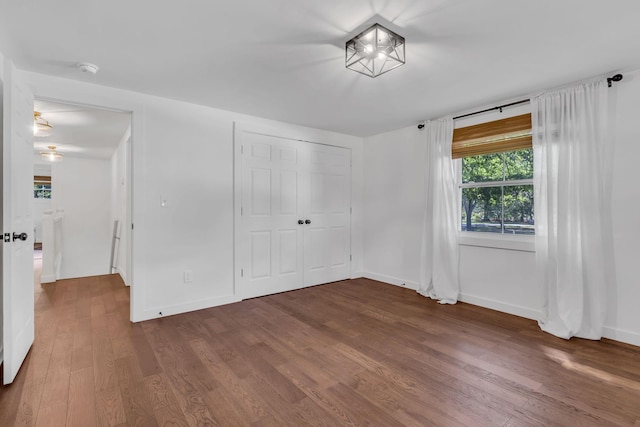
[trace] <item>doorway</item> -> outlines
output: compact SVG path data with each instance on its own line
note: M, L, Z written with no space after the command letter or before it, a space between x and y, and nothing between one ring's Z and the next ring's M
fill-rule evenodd
M126 285L131 285L131 238L130 234L131 210L131 113L68 103L61 101L35 98L33 111L46 126L41 130L34 124L34 217L35 245L41 244L46 237L43 232L43 218L53 215L56 219L55 226L61 235L59 246L51 244L61 251L61 255L56 255L55 274L43 275L43 282L115 273L119 274ZM119 242L117 255L112 261L113 233L116 220L120 225ZM42 248L46 266L47 243ZM61 156L51 156L52 151Z

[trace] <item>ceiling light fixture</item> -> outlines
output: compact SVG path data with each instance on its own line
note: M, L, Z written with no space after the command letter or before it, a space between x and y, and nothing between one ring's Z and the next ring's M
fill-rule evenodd
M77 64L78 68L83 72L85 73L94 74L95 75L99 69L100 68L96 65L91 63L85 62L87 63L81 63Z
M39 136L49 136L51 132L52 126L48 121L43 118L41 112L34 111L34 128L33 126L34 135Z
M376 23L359 34L350 40L346 42L346 68L350 69L373 78L379 75L405 64L405 39L401 36Z
M56 151L56 146L50 145L52 146L48 146L49 150L47 151L40 151L39 153L41 157L51 162L53 162L62 161L64 156L63 154Z

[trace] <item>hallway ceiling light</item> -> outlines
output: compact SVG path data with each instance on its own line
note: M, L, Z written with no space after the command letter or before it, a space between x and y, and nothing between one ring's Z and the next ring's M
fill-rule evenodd
M56 146L50 145L52 146L48 146L49 150L47 151L40 151L39 153L41 157L51 162L55 162L62 161L64 156L64 155L56 151Z
M42 117L42 113L38 112L39 111L34 111L34 135L39 136L49 136L51 133L52 125L46 120Z
M346 67L352 70L373 78L379 75L405 64L405 39L401 36L376 23L353 38L346 42Z

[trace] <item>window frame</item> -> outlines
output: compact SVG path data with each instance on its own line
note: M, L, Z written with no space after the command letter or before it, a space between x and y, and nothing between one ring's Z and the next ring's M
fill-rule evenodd
M462 229L462 212L459 212L458 219L458 244L462 246L480 247L496 249L514 250L528 252L535 252L535 235L503 233L464 231ZM498 187L528 185L533 185L533 178L528 178L516 180L508 180L462 183L462 163L463 157L453 158L455 166L456 176L458 184L458 208L462 210L462 193L464 188ZM463 127L469 127L475 125L485 125L491 122L501 120L501 117L495 118L486 118L481 121L474 120L475 123ZM518 109L517 113L507 119L509 119L519 114L530 114L529 110ZM513 151L513 149L500 151L501 152ZM494 154L494 152L482 154ZM504 211L504 206L500 207ZM504 212L502 212L502 217L504 217Z

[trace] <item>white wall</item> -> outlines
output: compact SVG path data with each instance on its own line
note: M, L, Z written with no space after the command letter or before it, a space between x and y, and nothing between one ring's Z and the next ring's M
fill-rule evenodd
M615 84L610 93L613 98L613 124L616 134L614 154L614 169L612 203L613 228L616 280L616 286L612 287L605 333L612 338L640 345L640 311L638 307L640 300L640 281L638 273L638 263L640 259L640 228L637 224L640 210L640 193L638 177L638 164L637 160L640 156L640 129L637 124L640 113L640 71L624 72L624 80Z
M132 320L137 321L187 311L235 301L233 269L233 122L272 128L281 136L351 148L353 161L352 174L353 210L352 246L354 258L352 270L356 276L362 269L361 234L362 139L330 132L281 123L137 93L25 72L25 76L32 86L35 96L69 102L106 107L132 112L133 215ZM185 269L193 270L193 283L183 285L182 274ZM160 206L161 197L165 197L169 204L164 208Z
M425 134L414 126L364 139L364 175L364 264L365 276L390 283L416 289L419 279L421 239L425 201L424 192L425 166ZM539 309L540 295L533 279L536 254L529 252L460 245L460 262L461 300L510 313L528 317L536 317Z
M109 268L112 229L110 205L111 185L111 166L109 160L76 158L65 156L64 161L52 164L52 179L54 195L52 199L52 209L64 209L61 275L62 279L108 274Z
M127 220L127 197L128 181L127 172L129 139L131 135L130 126L123 136L111 159L111 224L116 220L120 221L120 238L118 252L114 264L116 268L116 272L121 276L126 285L130 286L130 269L128 263L129 242L130 226Z
M424 136L414 126L367 138L364 143L364 268L365 276L399 285L405 283L408 287L415 288L419 279L420 237L424 204L423 186L425 157L423 142ZM612 203L617 284L611 284L608 315L604 333L606 337L640 345L640 311L637 307L640 296L637 263L640 258L640 227L634 226L640 210L640 194L636 177L637 159L640 154L640 129L636 126L640 113L640 71L625 73L624 80L610 89L613 116L612 125L616 135L614 165L614 187ZM461 300L486 307L534 319L538 318L542 303L542 291L535 277L535 253L531 252L460 245L460 262Z

